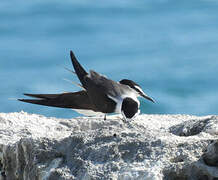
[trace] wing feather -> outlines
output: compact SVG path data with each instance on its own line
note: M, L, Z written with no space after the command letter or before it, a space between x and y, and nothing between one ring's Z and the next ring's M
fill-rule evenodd
M24 95L32 97L38 98L40 99L19 99L17 100L25 102L29 103L42 105L49 106L64 108L79 109L89 109L95 111L97 111L89 99L89 98L86 91L80 91L71 93L53 94L24 94Z

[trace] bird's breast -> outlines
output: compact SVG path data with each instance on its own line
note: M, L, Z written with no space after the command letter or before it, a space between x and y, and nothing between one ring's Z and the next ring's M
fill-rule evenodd
M132 93L130 94L124 94L121 96L117 97L113 97L109 95L107 96L114 101L115 101L116 104L114 112L117 113L121 114L122 104L124 99L127 98L127 97L133 99L136 103L137 101L138 107L139 109L140 103L136 96L134 96L136 95Z

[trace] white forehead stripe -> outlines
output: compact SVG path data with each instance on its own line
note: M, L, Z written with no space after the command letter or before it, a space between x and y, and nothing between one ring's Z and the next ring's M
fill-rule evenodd
M143 91L139 86L135 85L134 87L141 92L144 93Z

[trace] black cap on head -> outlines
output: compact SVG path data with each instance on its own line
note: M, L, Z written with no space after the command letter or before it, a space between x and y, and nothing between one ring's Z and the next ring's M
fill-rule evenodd
M133 89L142 97L144 97L144 98L149 100L153 102L154 104L155 101L150 97L146 94L145 94L141 88L138 84L131 80L125 79L122 80L118 82L121 84L123 84L128 86Z
M118 82L121 84L128 85L130 87L134 89L136 85L137 86L140 87L138 84L131 80L126 79L122 79L122 80Z
M138 103L132 99L127 97L127 98L124 99L122 103L121 111L124 113L125 117L131 119L138 111Z

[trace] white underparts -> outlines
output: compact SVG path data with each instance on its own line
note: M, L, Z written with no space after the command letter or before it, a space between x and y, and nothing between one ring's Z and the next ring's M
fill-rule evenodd
M78 109L72 109L75 111L79 113L80 114L82 114L86 116L104 116L105 114L100 112L96 112L92 110Z

